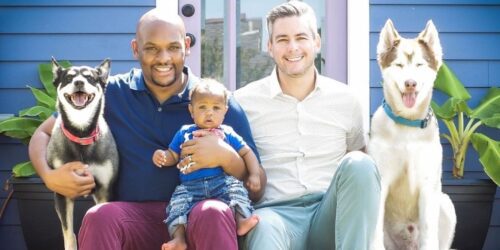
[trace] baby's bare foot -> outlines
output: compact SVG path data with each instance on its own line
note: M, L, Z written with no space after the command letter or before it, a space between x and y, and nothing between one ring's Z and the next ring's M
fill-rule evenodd
M175 238L163 244L161 249L164 250L185 250L187 249L187 245L185 241L183 239L177 238Z
M248 233L259 221L259 217L255 214L254 214L247 218L243 218L239 220L238 221L237 230L237 234L240 236L242 236Z

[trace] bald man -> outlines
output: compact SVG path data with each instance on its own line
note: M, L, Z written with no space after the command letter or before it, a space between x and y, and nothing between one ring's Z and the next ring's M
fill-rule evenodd
M110 77L106 91L105 118L114 136L119 152L120 168L113 201L92 207L85 216L78 237L79 249L142 249L160 249L163 243L169 240L167 228L163 221L166 217L165 209L175 188L179 183L179 173L176 167L156 168L151 160L151 156L156 148L166 148L177 130L184 124L193 123L188 111L189 91L199 80L184 64L186 56L189 55L190 38L186 36L183 22L179 16L167 15L154 8L142 16L137 25L136 36L130 43L134 57L140 62L141 69L133 69L128 73ZM46 149L56 117L50 117L36 130L30 142L29 149L30 158L37 172L50 190L71 198L89 194L95 186L94 179L82 162L68 163L57 169L52 169L48 166L46 158ZM235 220L228 206L217 200L207 200L194 207L189 217L189 225L187 229L188 249L237 249L236 229ZM190 167L190 171L215 166L221 166L225 172L244 180L248 175L243 160L230 146L215 136L206 136L184 143L181 155L190 155L195 164ZM225 123L233 127L257 154L246 117L238 104L231 98ZM254 199L260 199L262 192L251 194Z

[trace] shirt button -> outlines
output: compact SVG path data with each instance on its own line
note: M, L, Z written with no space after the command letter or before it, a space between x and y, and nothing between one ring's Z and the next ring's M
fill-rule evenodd
M160 112L162 111L162 107L158 107L157 111Z

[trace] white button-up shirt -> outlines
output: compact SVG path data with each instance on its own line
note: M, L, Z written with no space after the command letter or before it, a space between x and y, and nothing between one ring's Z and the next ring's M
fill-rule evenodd
M283 93L278 81L275 69L270 76L251 83L235 92L234 96L243 108L249 120L255 142L261 158L262 165L266 172L268 181L263 199L258 203L290 199L314 192L325 192L329 186L336 170L340 159L349 151L359 150L365 146L362 117L360 104L347 85L317 74L315 88L304 100L300 101Z

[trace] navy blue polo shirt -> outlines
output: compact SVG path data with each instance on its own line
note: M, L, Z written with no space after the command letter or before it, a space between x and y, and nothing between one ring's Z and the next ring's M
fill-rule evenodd
M130 201L169 201L174 190L179 183L179 170L175 167L157 168L152 161L152 155L156 149L167 149L173 137L182 125L194 123L188 111L189 91L199 80L186 66L183 71L188 75L188 81L186 89L179 94L172 97L161 105L146 87L141 69L132 69L129 73L113 76L109 78L106 90L105 111L105 118L112 132L118 148L120 164L119 175L115 187L115 195L113 200ZM258 156L248 122L243 110L232 97L229 102L229 108L225 118L224 123L232 127L245 141Z

